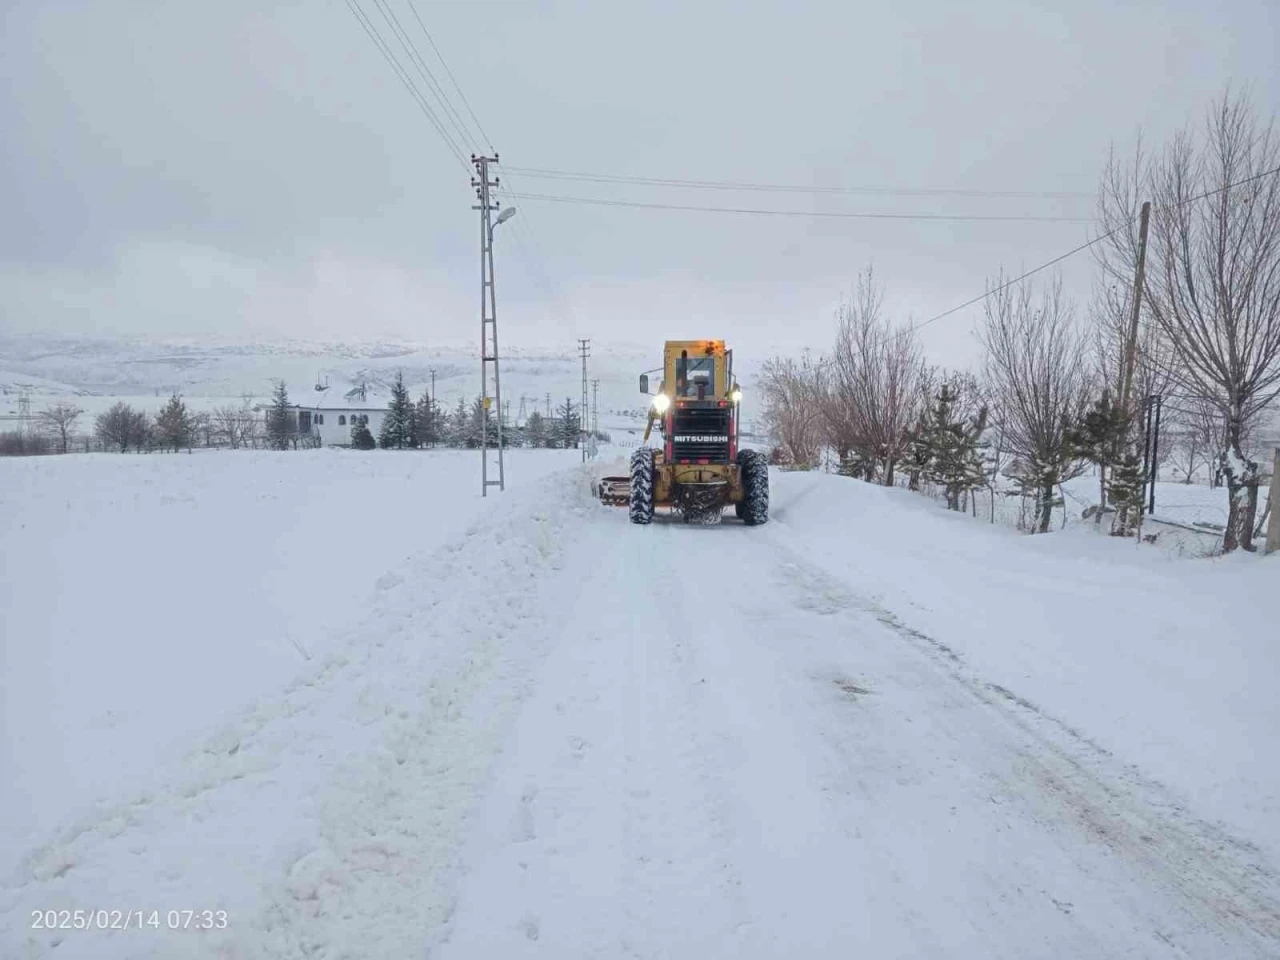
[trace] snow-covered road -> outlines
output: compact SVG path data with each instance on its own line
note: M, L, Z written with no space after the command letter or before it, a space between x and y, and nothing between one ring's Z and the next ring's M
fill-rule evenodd
M0 891L0 955L42 957L586 958L837 957L915 958L1280 957L1280 879L1268 852L1209 822L1144 770L957 649L919 627L932 602L919 585L947 573L921 561L892 598L871 585L892 574L833 562L801 517L832 490L830 477L777 476L772 523L764 527L629 526L624 512L594 505L576 469L508 495L453 542L386 572L371 615L317 671L257 705L194 749L180 768L49 840ZM227 909L225 930L30 931L33 909ZM858 501L879 510L878 492Z
M1079 957L1276 956L1280 949L1276 876L1245 847L1183 814L1161 790L1003 687L985 682L951 652L788 548L774 528L629 527L620 511L582 546L597 558L561 636L537 671L467 855L469 870L441 957ZM775 524L786 526L786 495L775 508Z

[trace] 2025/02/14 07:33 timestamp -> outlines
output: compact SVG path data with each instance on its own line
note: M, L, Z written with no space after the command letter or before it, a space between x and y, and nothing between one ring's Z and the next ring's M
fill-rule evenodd
M72 910L31 910L31 929L64 930L218 930L228 928L228 911L213 909L196 910L182 909L158 910L82 909Z

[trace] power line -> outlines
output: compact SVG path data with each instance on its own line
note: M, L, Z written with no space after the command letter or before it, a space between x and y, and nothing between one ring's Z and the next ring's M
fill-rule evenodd
M854 219L945 221L1023 222L1064 222L1093 223L1095 218L1027 215L971 215L874 213L832 211L794 211L751 208L699 206L551 195L507 192L510 197L527 200L636 208L752 215Z
M1112 230L1046 262L959 305L949 309L909 328L911 330L918 330L965 308L979 302L1056 264L1106 239L1123 228L1126 224Z
M1046 192L1004 191L940 188L913 188L785 185L727 181L665 178L567 172L540 168L511 167L507 170L536 178L602 183L620 183L653 186L737 191L930 197L955 196L990 198L1047 199L1093 199L1095 194L1069 191Z
M572 304L543 268L542 263L547 260L538 241L532 221L528 221L529 236L527 240L523 228L516 226L520 218L516 218L511 221L516 228L513 232L519 248L522 254L521 259L530 278L539 286L549 299L561 303L575 326L578 326L578 318ZM518 196L505 188L501 188L501 195L509 199Z
M907 329L916 330L933 323L980 301L1107 239L1128 226L1134 218L1130 218L1110 231L1095 238L1026 272L1019 276L961 304ZM1179 202L1174 206L1182 207L1226 191L1272 175L1280 174L1280 167L1219 187Z
M410 60L426 84L429 92L433 94L445 113L446 118L452 121L454 130L459 136L462 143L467 146L472 138L451 105L433 74L396 15L385 0L373 0L390 28L400 42Z
M1280 166L1271 170L1258 174L1249 177L1206 192L1178 203L1176 206L1181 207L1240 186L1280 173Z
M370 38L414 99L421 111L428 119L449 148L454 157L469 174L471 170L466 160L447 133L407 72L403 68L395 54L385 42L356 0L346 0L347 5Z
M415 6L413 0L409 0L409 5L423 32L453 85L481 136L482 141L495 153L492 142L484 129L444 58L426 27Z

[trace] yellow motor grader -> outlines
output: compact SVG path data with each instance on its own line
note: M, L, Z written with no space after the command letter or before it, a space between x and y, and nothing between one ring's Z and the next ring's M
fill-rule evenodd
M724 340L685 340L665 342L661 382L652 400L642 446L632 454L628 477L604 477L597 492L604 503L628 507L632 524L651 524L656 507L668 507L689 523L719 523L725 507L733 504L736 516L748 525L760 525L768 521L769 481L767 460L759 451L738 448L738 420L741 392L732 372L732 350L726 350ZM648 372L639 377L640 392L650 395ZM648 445L655 424L662 439L661 447Z

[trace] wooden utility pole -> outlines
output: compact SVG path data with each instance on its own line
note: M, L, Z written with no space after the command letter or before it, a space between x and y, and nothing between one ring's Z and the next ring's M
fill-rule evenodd
M1145 258L1148 235L1150 208L1150 201L1143 202L1140 217L1139 240L1132 305L1131 322L1125 349L1120 395L1120 401L1125 414L1129 413L1132 387L1136 363L1139 333L1139 321L1141 300L1145 276Z
M1126 341L1121 376L1120 390L1118 400L1125 431L1114 457L1117 464L1127 453L1134 419L1131 399L1138 347L1140 311L1145 279L1145 262L1151 203L1145 200L1141 208L1137 259L1135 273L1130 327ZM1126 536L1130 533L1130 503L1117 505L1111 535ZM1141 500L1136 504L1140 529L1143 504Z

